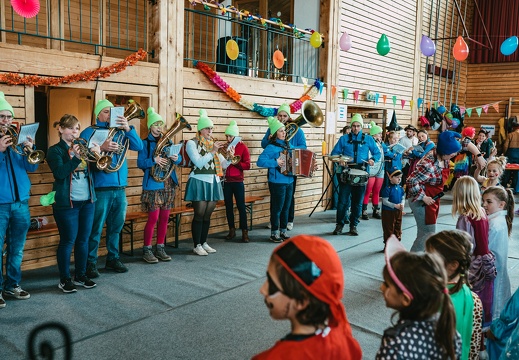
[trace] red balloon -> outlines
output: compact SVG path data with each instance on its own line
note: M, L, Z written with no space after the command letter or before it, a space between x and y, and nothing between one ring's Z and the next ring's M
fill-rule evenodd
M457 39L455 44L453 48L453 54L454 58L458 61L462 61L466 60L469 54L469 48L467 44L464 40L462 36L459 36Z

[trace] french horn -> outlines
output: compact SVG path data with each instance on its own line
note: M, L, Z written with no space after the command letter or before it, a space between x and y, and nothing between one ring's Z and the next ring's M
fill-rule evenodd
M321 126L324 120L324 117L321 110L316 103L311 100L306 100L302 105L301 115L295 119L286 123L285 127L286 133L286 141L290 141L296 134L299 128L304 125L307 124L313 127L317 127Z
M18 134L14 126L2 126L0 129L0 137L8 136L11 137L12 144L10 145L12 150L18 154L23 156L27 156L27 159L30 164L33 165L40 163L44 161L45 155L43 151L39 150L35 150L28 147L24 147L23 145L19 146L17 145L18 141Z
M174 164L173 160L169 158L169 151L174 135L186 128L191 131L191 126L181 114L176 113L176 119L175 121L165 134L162 134L153 153L153 158L158 156L169 160L166 166L153 165L150 173L153 179L158 182L163 182L170 177L174 169Z
M71 142L79 146L79 154L81 159L88 162L95 162L97 169L102 171L106 169L110 165L112 161L111 157L107 155L102 155L90 150L88 147L88 142L83 138L76 138Z

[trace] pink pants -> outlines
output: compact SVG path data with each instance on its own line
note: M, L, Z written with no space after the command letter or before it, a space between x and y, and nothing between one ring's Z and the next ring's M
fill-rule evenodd
M167 231L170 210L157 209L157 210L148 213L148 220L145 226L144 231L144 246L152 246L152 239L154 234L155 226L158 221L157 232L157 244L164 244Z
M367 205L369 202L369 197L371 193L373 193L372 198L372 203L375 207L379 205L380 193L381 188L384 180L384 178L370 177L368 180L364 197L363 204L363 205Z

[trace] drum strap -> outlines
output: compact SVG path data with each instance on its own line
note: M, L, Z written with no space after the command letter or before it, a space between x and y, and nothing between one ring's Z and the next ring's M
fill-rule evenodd
M349 139L348 143L353 144L354 146L353 153L354 151L354 157L353 155L354 162L358 162L357 161L358 148L359 144L365 144L365 134L362 134L361 140L353 140L352 134L350 132L349 135Z

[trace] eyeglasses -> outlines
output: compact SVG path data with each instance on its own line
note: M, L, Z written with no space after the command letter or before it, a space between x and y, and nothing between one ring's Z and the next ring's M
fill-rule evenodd
M271 296L277 293L278 292L282 292L277 285L276 285L271 277L267 271L266 273L268 285L268 295Z
M13 119L13 116L9 115L0 115L0 120L5 120L5 119L9 120L9 121Z

